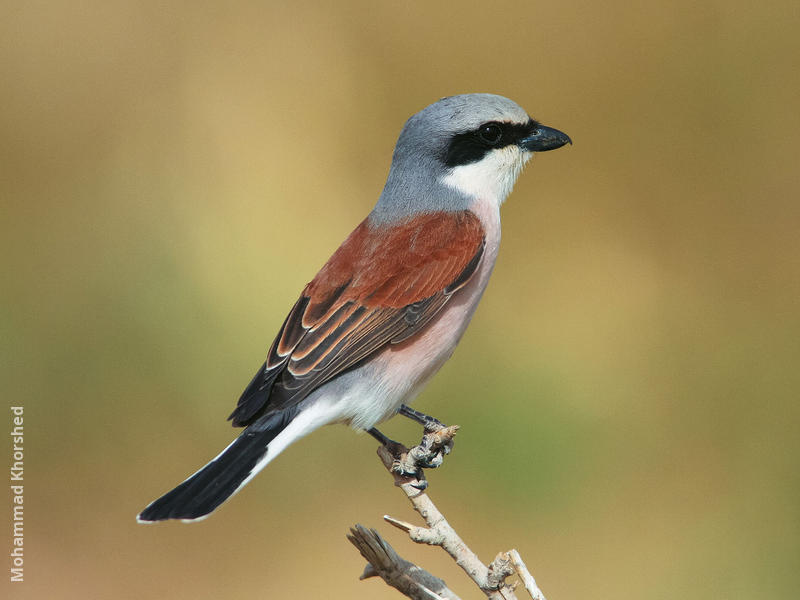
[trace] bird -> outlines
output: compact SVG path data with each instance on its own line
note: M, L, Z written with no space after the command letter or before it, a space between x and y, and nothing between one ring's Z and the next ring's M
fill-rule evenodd
M430 418L408 406L453 353L471 319L484 292L497 258L501 233L500 208L532 154L556 149L573 142L567 134L533 120L516 102L496 94L474 93L444 97L408 118L397 140L385 186L370 213L350 234L305 288L285 319L262 364L242 394L229 418L233 426L245 428L220 454L171 491L149 504L136 518L143 523L177 519L188 522L204 519L248 482L292 443L327 424L341 423L368 432L381 441L388 440L375 426L399 413L421 422Z

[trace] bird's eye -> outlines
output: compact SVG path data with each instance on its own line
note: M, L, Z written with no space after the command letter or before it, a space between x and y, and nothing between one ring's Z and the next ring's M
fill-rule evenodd
M492 123L481 125L478 131L478 134L481 140L487 144L493 146L499 143L503 134L502 128L498 124Z
M539 134L541 133L540 130L538 128L534 128L530 133L530 135L535 136L541 135Z

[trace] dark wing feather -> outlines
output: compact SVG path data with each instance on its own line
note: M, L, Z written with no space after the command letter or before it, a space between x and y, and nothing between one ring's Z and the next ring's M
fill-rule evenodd
M246 426L261 415L297 404L315 389L351 368L388 344L396 344L408 339L425 327L455 293L469 281L480 263L484 248L484 233L478 217L468 211L422 215L396 226L372 226L367 219L347 239L304 291L290 312L270 350L266 361L246 389L230 417L235 426Z

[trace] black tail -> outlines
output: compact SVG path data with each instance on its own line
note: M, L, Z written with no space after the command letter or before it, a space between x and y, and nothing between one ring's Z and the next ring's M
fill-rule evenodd
M277 413L263 416L250 426L229 446L213 460L174 489L148 505L137 517L138 522L152 522L170 519L194 520L206 516L237 491L267 453L269 443L288 425L298 412L296 406Z

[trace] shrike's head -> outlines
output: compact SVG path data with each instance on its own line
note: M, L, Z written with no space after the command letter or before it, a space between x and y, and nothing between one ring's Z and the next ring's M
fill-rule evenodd
M501 204L511 191L520 172L533 153L555 149L572 142L566 134L533 121L519 105L504 97L490 94L466 94L444 98L412 116L405 125L396 145L388 180L374 213L376 218L388 220L420 212L464 209L477 199Z

